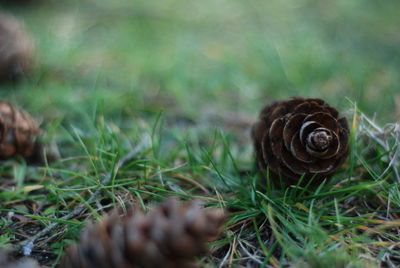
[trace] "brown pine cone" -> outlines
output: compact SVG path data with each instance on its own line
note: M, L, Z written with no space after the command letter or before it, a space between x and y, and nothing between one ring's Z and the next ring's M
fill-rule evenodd
M8 103L0 101L0 158L5 159L16 155L20 155L26 158L28 158L35 154L39 147L36 140L40 133L40 131L35 121L28 113L21 109L17 109Z
M32 39L27 34L22 24L15 18L8 14L0 13L0 81L3 82L14 81L24 76L31 68L34 51L34 44Z
M100 223L90 226L84 230L81 236L79 245L72 245L67 251L61 262L60 268L131 268L135 267L148 268L164 267L169 268L179 268L196 267L194 258L201 256L207 252L206 243L216 238L224 221L224 216L221 210L217 209L206 210L200 207L196 201L181 205L176 199L169 199L158 207L152 209L145 215L139 212L119 218L116 214L105 216Z
M322 179L329 176L340 168L348 155L348 149L349 129L347 121L344 117L339 117L339 112L321 99L303 98L293 98L287 101L279 101L267 106L261 111L259 119L253 126L252 130L252 134L258 165L263 170L268 168L273 175L283 175L289 179L291 183L295 183L304 175L308 180L314 176L318 179Z
M0 267L3 268L40 268L36 261L30 259L26 259L21 261L12 261L8 258L6 250L0 248Z

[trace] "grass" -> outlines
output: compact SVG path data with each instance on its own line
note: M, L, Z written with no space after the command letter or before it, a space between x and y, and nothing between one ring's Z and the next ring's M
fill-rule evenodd
M29 166L21 159L3 161L0 170L0 245L9 247L18 244L55 222L60 223L49 234L36 240L32 255L48 267L55 267L66 246L77 239L80 230L90 220L100 218L102 213L114 207L124 208L131 199L145 209L173 194L184 200L199 198L208 206L225 208L230 214L224 235L212 245L212 254L198 261L212 266L278 267L293 263L301 267L359 267L398 264L400 196L398 175L399 127L388 123L396 121L394 96L398 95L400 81L397 72L400 65L397 32L399 4L393 0L378 5L373 1L263 1L159 1L80 1L51 1L27 7L7 7L8 11L25 21L26 26L37 41L37 68L27 80L16 85L1 85L0 96L24 108L43 122L44 141L60 152L62 160L39 166ZM351 153L343 169L330 180L315 188L296 185L283 190L275 187L268 177L262 177L255 169L254 157L249 134L249 126L265 103L294 95L321 97L342 110L352 123ZM117 162L134 149L138 150L134 159L117 169ZM86 210L78 217L61 219L82 205ZM96 191L98 195L94 202L87 202ZM111 179L103 184L105 176Z

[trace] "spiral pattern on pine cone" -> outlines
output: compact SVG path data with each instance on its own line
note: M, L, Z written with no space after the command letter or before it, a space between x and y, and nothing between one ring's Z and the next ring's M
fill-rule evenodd
M298 179L303 175L309 178L315 176L319 178L327 177L339 169L347 157L348 151L349 128L346 118L340 117L338 111L329 105L323 99L305 98L293 98L287 101L279 101L267 106L261 111L259 119L253 126L252 131L252 136L255 148L257 160L260 167L264 170L268 168L273 174L281 174L291 179Z

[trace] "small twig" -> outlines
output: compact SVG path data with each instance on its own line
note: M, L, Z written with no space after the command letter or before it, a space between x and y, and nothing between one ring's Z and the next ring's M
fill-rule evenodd
M24 255L29 256L34 246L35 241L44 236L60 225L60 222L53 222L45 228L33 236L26 240L22 241L13 247L12 251L19 251L22 249ZM143 150L147 142L147 139L143 139L141 143L136 146L132 151L120 159L115 166L114 171L104 174L101 181L102 185L107 185L111 180L114 174L118 173L118 170L132 160L139 152ZM70 213L60 218L62 220L69 220L78 216L84 212L88 206L85 205L93 203L96 199L103 189L99 189L94 192L85 204L81 204Z
M262 257L258 256L254 254L254 255L249 252L246 248L241 241L238 241L238 243L240 247L243 251L250 259L259 264L263 264L262 260L261 262Z

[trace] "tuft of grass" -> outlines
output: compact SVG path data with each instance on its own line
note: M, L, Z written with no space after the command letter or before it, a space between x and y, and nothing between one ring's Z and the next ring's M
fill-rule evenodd
M133 202L146 209L148 205L173 195L185 200L196 198L202 200L208 206L225 208L230 214L224 237L213 245L213 254L201 262L221 265L266 266L278 267L290 263L310 263L311 267L324 263L335 263L332 258L338 256L336 267L343 267L341 263L354 263L353 267L362 267L358 263L380 264L397 262L396 248L399 242L397 231L400 224L396 217L400 211L400 195L397 177L399 126L394 124L382 128L359 111L355 111L357 123L353 122L352 143L349 160L340 173L317 187L293 185L285 190L264 178L254 168L252 150L248 150L248 144L234 143L234 136L217 130L212 136L209 131L187 128L184 137L176 134L183 130L179 127L166 128L160 123L164 118L155 118L153 124L136 125L122 131L111 122L107 122L102 116L98 116L95 125L87 126L88 132L74 126L66 131L71 141L63 146L73 147L82 153L25 174L37 174L21 180L13 187L13 178L5 179L11 184L0 193L2 222L1 244L6 246L19 243L55 221L58 226L47 235L36 240L33 249L33 256L46 254L54 266L68 244L76 238L79 231L89 219L98 219L102 213L116 207L124 209ZM138 144L142 144L134 157L122 166L116 168L116 164ZM83 205L85 212L67 220L60 219ZM25 167L25 163L9 162L15 168L9 169L8 174ZM96 192L100 193L94 201L89 198ZM106 184L103 179L106 175L111 177ZM7 171L3 166L3 173L7 175Z

